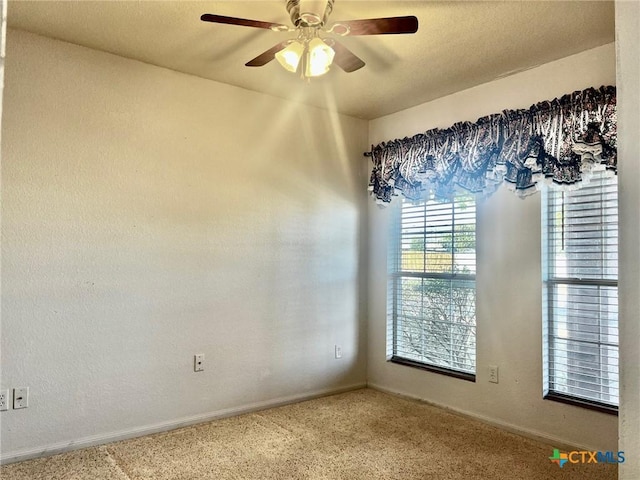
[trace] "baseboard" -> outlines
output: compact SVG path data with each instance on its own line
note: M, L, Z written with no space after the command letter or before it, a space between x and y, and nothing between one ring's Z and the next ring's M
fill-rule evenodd
M0 456L0 464L6 464L63 453L84 448L96 446L123 440L172 430L210 421L254 412L309 400L359 389L367 387L366 382L335 388L323 389L290 396L276 398L264 401L216 411L190 417L186 417L152 425L100 435L86 437L73 441L59 443L5 453Z
M593 451L599 449L588 446L575 444L563 439L541 432L520 427L503 421L460 409L453 408L449 406L421 398L417 396L398 391L393 390L374 383L369 382L366 387L414 401L416 401L440 408L461 416L479 421L517 435L537 441L549 444L559 449L567 451L578 450Z

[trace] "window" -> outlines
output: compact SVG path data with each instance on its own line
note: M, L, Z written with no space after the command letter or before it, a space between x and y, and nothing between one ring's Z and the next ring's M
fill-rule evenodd
M543 201L543 248L544 301L543 310L545 314L544 331L545 365L544 372L546 397L601 408L612 411L617 408L619 396L618 360L618 223L617 178L597 171L589 183L578 190L566 192L548 190Z
M415 204L405 200L394 210L389 255L388 304L388 351L391 361L420 367L471 380L475 380L476 323L475 318L476 228L475 200L471 195L459 196L451 203L423 202Z

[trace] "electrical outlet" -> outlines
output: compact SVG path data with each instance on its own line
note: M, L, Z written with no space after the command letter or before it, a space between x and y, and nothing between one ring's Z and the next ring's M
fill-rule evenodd
M204 354L195 354L194 357L194 372L197 372L204 371Z
M335 359L341 359L342 357L342 349L341 345L337 345L336 343L335 348Z
M489 368L489 382L498 384L498 366L494 365L490 365Z
M10 390L6 389L4 390L0 390L0 411L7 411L9 408L9 391Z
M14 388L13 395L13 408L15 409L28 408L29 387L20 387Z

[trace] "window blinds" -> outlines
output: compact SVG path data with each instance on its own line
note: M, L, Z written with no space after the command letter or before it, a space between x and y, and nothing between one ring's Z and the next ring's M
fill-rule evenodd
M543 228L546 238L546 294L545 298L547 319L547 379L548 391L610 406L617 406L619 397L618 358L618 223L617 178L597 171L588 185L571 192L549 191L547 197L547 219Z
M395 214L389 251L388 310L388 350L392 360L409 362L473 375L475 371L475 202L471 196L461 196L451 203L423 202L416 204L404 200Z

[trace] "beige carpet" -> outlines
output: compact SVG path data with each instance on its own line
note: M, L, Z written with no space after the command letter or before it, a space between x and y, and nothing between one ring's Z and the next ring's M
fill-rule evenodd
M605 464L567 464L561 469L549 460L553 447L420 403L368 389L355 391L208 423L164 433L0 467L1 480L105 480L310 479L487 480L612 480L617 478L617 466Z

